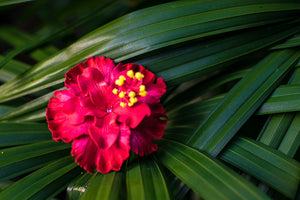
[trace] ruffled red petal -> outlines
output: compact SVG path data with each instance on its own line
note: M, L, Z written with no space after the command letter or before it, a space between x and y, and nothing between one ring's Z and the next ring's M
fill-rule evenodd
M54 140L62 140L65 142L70 142L75 138L80 136L84 134L87 134L86 127L87 122L84 113L89 112L85 108L80 106L80 100L75 96L71 96L72 91L68 90L61 90L63 91L58 91L54 93L55 97L50 98L50 99L46 113L47 120L49 129L51 130L52 134Z
M52 136L54 140L58 141L62 140L67 143L71 142L74 139L83 135L88 135L88 130L86 129L90 126L89 125L88 119L85 120L88 120L84 123L76 125L72 124L71 124L65 119L61 119L57 120L52 120L48 121L48 126L52 133Z
M119 121L126 124L127 125L131 128L136 128L145 117L146 116L150 116L151 112L148 105L144 103L140 103L132 107L127 107L129 106L124 107L124 108L119 105L116 105L113 110L113 112L117 114L119 116L118 121Z
M75 93L75 94L79 95L80 94L80 90L78 86L77 77L78 75L82 73L85 68L86 68L83 63L80 63L68 71L65 75L65 85L67 88L71 88Z
M115 142L118 137L119 133L119 126L117 123L117 115L113 113L111 113L102 118L103 119L96 118L95 121L95 125L90 126L89 129L89 135L96 145L101 149L106 149L110 147Z
M157 145L155 144L153 140L154 138L159 139L162 137L165 129L165 126L167 122L167 117L164 112L162 105L158 104L153 104L155 105L151 105L151 116L145 118L136 128L132 130L132 133L130 139L130 144L132 151L133 151L141 156L147 155L157 150Z
M72 144L72 148L71 153L72 156L76 157L75 161L77 162L79 166L80 166L90 173L92 173L94 172L94 168L96 165L97 156L99 151L97 147L93 141L88 136L84 136L74 139L74 140Z
M124 125L120 125L120 133L118 138L114 144L109 148L100 151L99 154L99 158L97 161L97 170L101 172L102 173L107 173L112 170L118 171L120 170L123 163L129 156L130 149L129 140L130 134L131 132L128 126Z
M115 65L113 61L109 58L106 58L102 56L103 57L90 57L84 62L88 67L92 67L98 69L103 76L106 83L109 84L110 84L110 75L112 71L115 67Z
M71 154L76 157L75 161L82 167L90 173L94 173L94 167L97 166L97 170L102 173L107 173L112 170L119 171L123 163L129 156L130 147L129 143L130 129L125 125L121 125L119 134L118 138L113 145L106 149L99 149L95 143L88 137L86 136L75 139L73 142Z
M104 78L98 69L92 68L87 68L83 70L83 73L78 75L77 78L78 84L82 93L85 95L88 95L90 89L97 89L99 84L100 85L102 84L106 85L105 81L104 83Z

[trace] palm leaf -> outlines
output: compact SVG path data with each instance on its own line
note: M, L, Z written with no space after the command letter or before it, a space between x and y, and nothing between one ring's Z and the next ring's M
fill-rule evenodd
M162 164L189 186L202 197L208 199L269 199L265 195L247 181L237 174L226 167L218 161L213 158L202 153L192 148L176 142L168 141L160 142L160 150L158 154L158 157Z
M211 153L216 156L244 123L255 111L266 98L276 87L298 58L299 54L292 51L282 51L280 52L276 52L267 57L263 60L243 79L231 90L215 109L201 124L197 129L191 138L188 143L198 148Z
M27 20L33 17L43 15L34 30L27 30L15 24L7 24L0 27L0 42L5 44L0 59L0 81L4 82L0 87L0 185L0 199L64 199L65 193L67 199L198 199L248 199L297 198L297 189L300 179L300 166L296 154L300 144L299 67L299 17L300 4L295 0L244 0L150 1L144 1L138 6L132 1L74 1L70 4L65 1L36 1L28 4L28 9L19 19ZM62 89L65 71L90 56L107 56L126 63L131 62L141 64L164 79L168 85L167 92L162 99L168 118L164 139L157 141L158 151L152 155L140 158L132 154L119 172L87 174L82 171L70 156L70 144L53 142L45 120L45 112L49 99L57 89ZM6 1L0 2L1 10L8 13L16 11L13 6L3 6ZM26 1L10 1L10 3L21 3ZM63 20L71 20L67 26ZM60 6L69 8L59 11ZM125 14L137 8L140 10Z
M130 166L127 172L126 180L127 182L127 198L135 200L158 199L171 199L169 194L167 185L165 181L164 175L157 163L153 160L149 159L148 160L144 160L136 162L134 166Z
M295 197L300 177L300 164L292 159L277 151L267 146L249 139L244 138L240 138L232 143L230 147L225 151L221 154L221 158L227 162L250 174L260 180L266 183L279 191L284 194L288 197L293 199Z
M5 199L22 199L37 198L33 195L39 195L39 191L43 189L46 186L62 176L68 173L72 173L74 174L78 173L78 168L76 169L77 165L70 156L63 158L56 161L39 170L35 172L15 183L11 185L7 188L4 191L0 192L0 198Z
M219 3L213 2L200 2L196 1L178 2L156 6L126 15L92 32L51 58L40 63L34 67L20 80L16 80L3 85L0 92L0 102L9 99L43 88L62 82L64 73L73 65L88 57L100 54L114 58L118 61L126 59L160 48L197 38L259 25L268 20L262 21L255 14L264 14L274 23L274 19L272 12L277 14L280 11L296 10L300 8L299 4L287 3L271 3L267 0L264 5L256 4L250 1L236 2L225 0ZM142 38L136 40L138 34L143 34ZM283 12L289 17L290 12ZM123 50L126 46L126 56ZM231 24L228 29L227 23ZM262 9L257 10L261 5ZM169 71L168 74L174 74ZM272 37L272 41L275 41Z
M101 174L97 173L92 176L89 182L91 185L86 192L80 199L119 199L123 189L122 186L124 176L122 173L118 172L112 172L108 174Z
M0 6L7 6L8 5L17 4L25 2L31 1L33 0L0 0Z

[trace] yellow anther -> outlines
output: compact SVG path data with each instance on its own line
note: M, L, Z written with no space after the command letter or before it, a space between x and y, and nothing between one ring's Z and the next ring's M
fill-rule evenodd
M140 85L139 90L141 91L139 92L144 92L146 88L145 89L145 85Z
M120 77L119 75L119 80L121 80L125 81L126 80L125 76L121 75Z
M137 94L133 91L129 92L128 96L131 97L135 97L136 95Z
M134 78L134 74L133 70L129 70L128 72L127 70L127 76L131 78Z
M115 88L112 90L113 94L117 95L118 94L118 90L119 89Z
M126 93L122 91L119 93L119 97L121 98L124 98Z
M119 86L122 86L124 84L124 80L120 79L119 79L115 81L115 84Z
M131 97L130 99L130 103L129 101L128 106L130 106L130 107L134 105L138 100L136 97Z
M135 97L131 97L130 99L130 103L134 103L133 104L137 102L139 100Z
M138 94L141 96L146 96L147 95L147 91L143 91Z
M135 73L135 78L137 78L139 80L145 77L144 76L142 73L138 72Z
M119 79L115 81L115 84L121 86L121 81Z
M121 101L120 106L124 108L127 104L123 102L122 103Z

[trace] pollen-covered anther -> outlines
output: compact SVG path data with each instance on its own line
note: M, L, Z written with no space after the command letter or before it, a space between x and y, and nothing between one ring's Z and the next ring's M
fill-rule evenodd
M121 75L119 76L119 80L121 80L125 81L126 80L125 76Z
M132 97L129 99L130 101L128 104L128 106L131 106L129 107L133 106L136 102L137 104L138 99L136 97Z
M136 95L137 94L133 91L129 92L128 96L131 97L135 97Z
M146 87L145 89L145 85L140 85L139 90L141 92L145 91Z
M116 85L121 86L123 85L125 80L126 80L125 76L122 75L118 77L120 78L116 80L115 83Z
M129 70L128 72L127 70L127 76L133 79L134 79L135 75L134 77L134 71L133 70Z
M127 104L123 102L120 102L120 106L124 108L124 106L125 108Z
M142 80L140 79L144 78L144 74L143 74L140 72L136 72L135 74L135 78L139 80Z
M139 95L142 96L146 96L147 94L146 88L145 85L140 85L139 90Z
M139 95L144 97L145 96L147 95L147 91L143 91L139 93Z
M126 93L126 92L121 91L118 96L121 98L124 98Z
M115 84L119 86L122 86L124 84L124 80L121 80L119 79L115 81Z
M112 91L113 94L117 95L118 93L118 89L116 88L115 87Z
M130 100L131 103L135 103L139 100L135 97L131 97Z

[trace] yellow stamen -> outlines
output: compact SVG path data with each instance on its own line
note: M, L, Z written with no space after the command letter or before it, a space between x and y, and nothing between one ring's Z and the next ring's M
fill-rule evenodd
M142 73L138 72L135 73L135 78L137 78L139 80L145 77L144 76Z
M119 80L124 80L122 81L126 80L125 76L121 75L119 78Z
M143 91L138 94L141 96L146 96L147 95L147 91Z
M135 97L131 97L130 100L130 102L134 104L135 103L139 100Z
M145 89L145 85L140 85L139 90L141 91L139 92L144 92L146 88Z
M137 94L133 91L129 92L128 96L131 97L135 97L136 95Z
M120 106L124 108L127 104L123 102L122 103L121 101Z
M115 84L119 86L122 86L124 84L124 80L123 79L119 79L115 81Z
M122 91L119 93L119 97L121 98L124 98L126 93Z
M130 99L130 103L129 101L128 106L130 106L130 107L134 105L138 100L136 97L131 97Z
M127 76L134 79L134 74L133 70L129 70L128 72L127 70Z
M118 94L118 90L119 89L115 88L112 90L113 94L117 95Z

